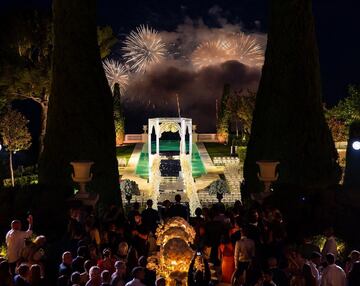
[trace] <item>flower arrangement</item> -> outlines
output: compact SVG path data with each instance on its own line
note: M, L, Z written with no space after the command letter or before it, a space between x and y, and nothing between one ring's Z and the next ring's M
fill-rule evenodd
M227 185L226 181L221 179L218 179L210 184L209 189L209 191L208 189L210 195L215 195L219 194L223 195L230 192Z
M139 187L138 186L136 182L128 179L126 179L121 181L120 186L121 191L125 193L125 195L140 195Z
M129 204L133 195L140 195L140 191L138 186L136 182L128 179L127 179L120 181L120 189L122 193L125 193L125 196Z

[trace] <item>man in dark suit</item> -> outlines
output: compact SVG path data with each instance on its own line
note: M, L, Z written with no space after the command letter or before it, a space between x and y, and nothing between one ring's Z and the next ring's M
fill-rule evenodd
M181 197L178 193L175 197L175 202L170 208L170 217L173 217L178 216L184 218L186 221L188 218L188 212L186 206L182 205L181 202Z

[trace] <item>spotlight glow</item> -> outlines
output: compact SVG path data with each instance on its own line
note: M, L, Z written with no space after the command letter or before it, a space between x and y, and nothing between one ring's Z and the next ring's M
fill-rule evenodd
M354 141L352 144L352 148L357 151L360 150L360 141Z

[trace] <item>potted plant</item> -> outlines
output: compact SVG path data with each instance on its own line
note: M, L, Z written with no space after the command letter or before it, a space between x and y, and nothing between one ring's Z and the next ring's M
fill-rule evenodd
M209 194L212 195L216 195L219 202L220 203L223 198L224 194L229 193L230 193L226 181L221 179L218 179L210 184L209 189Z
M120 188L121 192L125 193L125 197L129 205L133 195L140 195L140 193L138 185L136 182L128 179L127 179L120 181Z

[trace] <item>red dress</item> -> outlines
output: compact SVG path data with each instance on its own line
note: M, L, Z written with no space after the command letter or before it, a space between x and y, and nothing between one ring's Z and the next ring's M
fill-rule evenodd
M234 253L234 247L231 242L230 243L224 244L220 244L219 249L219 254L221 258L222 279L222 282L227 283L231 283L231 279L234 271L235 270Z

